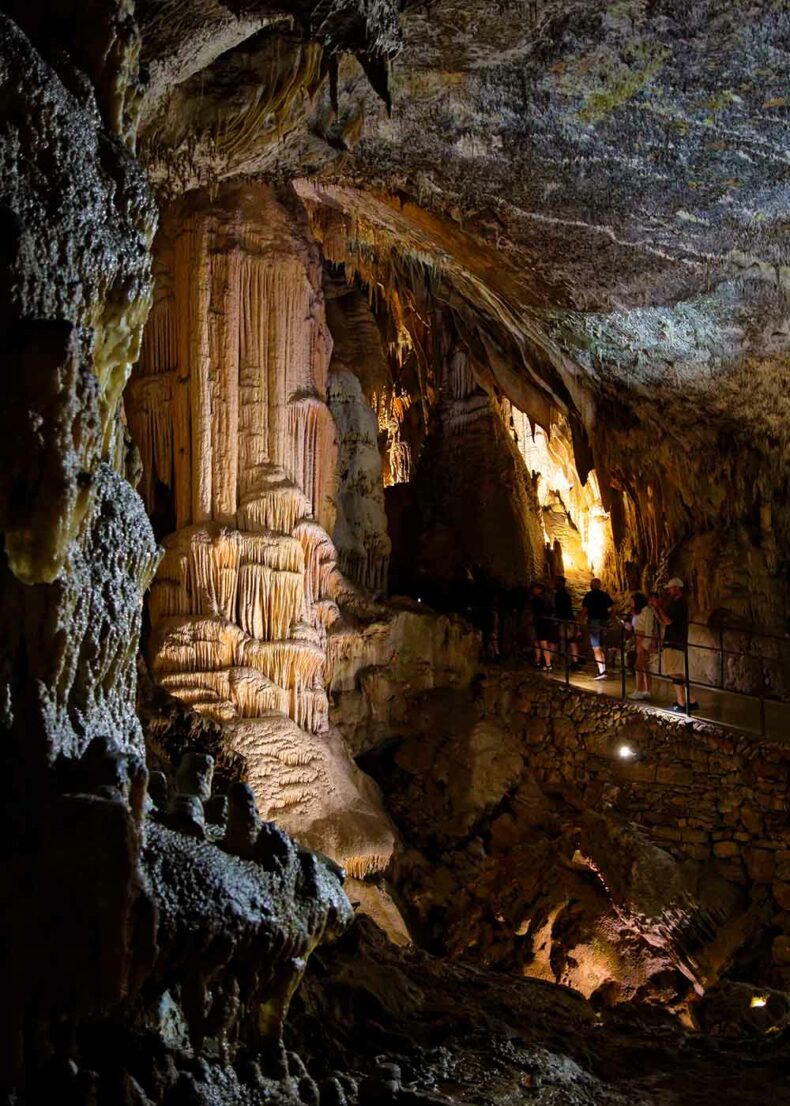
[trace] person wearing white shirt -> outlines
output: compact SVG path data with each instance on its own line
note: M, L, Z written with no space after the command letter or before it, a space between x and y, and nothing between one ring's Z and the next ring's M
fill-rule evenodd
M636 640L636 650L635 673L636 688L628 697L633 700L646 700L651 698L652 690L650 671L653 660L658 653L659 643L659 629L657 619L644 594L637 592L632 595L632 624Z

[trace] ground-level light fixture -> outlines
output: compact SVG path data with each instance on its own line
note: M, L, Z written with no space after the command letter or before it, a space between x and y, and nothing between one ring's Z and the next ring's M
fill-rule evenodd
M752 995L750 1002L750 1008L758 1008L766 1006L768 1000L766 995Z
M626 760L631 759L636 755L634 749L629 745L624 743L617 747L617 756L621 759Z

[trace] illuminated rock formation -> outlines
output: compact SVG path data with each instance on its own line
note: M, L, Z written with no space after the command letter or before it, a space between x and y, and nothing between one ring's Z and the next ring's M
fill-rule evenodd
M346 284L344 280L325 279L327 317L333 339L327 400L337 428L339 450L337 512L333 541L338 551L340 567L348 578L373 591L385 591L391 544L387 531L382 478L382 462L378 445L378 422L372 406L375 394L382 391L390 379L390 369L381 346L381 338L373 313L359 290Z
M577 470L570 430L566 419L557 412L548 431L533 424L525 413L511 406L510 418L514 437L528 470L537 480L537 493L542 512L544 535L547 542L560 541L565 572L570 580L587 589L590 576L608 576L616 568L609 516L603 506L597 477L594 471L588 473L585 481L581 480Z
M364 782L330 729L324 677L327 633L339 616L337 599L350 589L336 569L337 554L328 534L334 529L337 461L336 423L325 401L332 342L325 320L320 261L293 198L260 185L226 187L215 199L200 195L173 206L164 218L156 246L157 293L140 363L127 395L128 420L143 457L143 491L154 518L161 502L174 531L164 538L165 554L149 597L151 671L161 686L201 713L225 725L230 749L245 758L262 814L336 857L358 875L387 864L395 837L372 788ZM349 373L333 375L348 482L341 502L348 566L364 585L381 587L386 573L387 538L380 500L380 465L374 437L366 442L361 432L376 421ZM371 501L378 511L367 530L353 503ZM363 484L348 475L349 466L362 474Z

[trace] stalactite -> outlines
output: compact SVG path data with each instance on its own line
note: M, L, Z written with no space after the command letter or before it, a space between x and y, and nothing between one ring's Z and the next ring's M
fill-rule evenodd
M308 608L312 608L314 604L327 595L327 586L329 577L336 564L337 558L335 547L324 530L311 520L303 519L294 529L294 536L301 544L304 553L305 567L305 594Z
M562 511L578 534L579 553L563 548L571 557L565 568L574 576L577 572L602 574L608 568L613 546L610 517L603 505L596 472L591 471L583 485L577 473L570 430L565 418L556 412L549 435L542 427L534 426L525 413L512 406L510 413L513 435L529 472L537 474L537 489L539 501L545 512L551 505L553 496L559 498ZM545 530L546 541L553 540L554 535ZM630 525L636 532L636 520L632 518ZM575 535L569 534L572 543L576 544Z
M224 252L212 255L211 278L211 298L213 325L209 327L211 415L211 460L212 516L216 521L234 522L237 509L239 404L240 250L231 244Z
M152 671L157 678L168 675L223 669L244 663L242 659L245 644L248 640L241 629L233 623L216 618L192 618L166 618L156 627L151 643Z
M412 474L412 464L411 449L408 443L401 439L401 424L411 404L411 396L394 388L372 395L372 406L377 418L379 432L386 434L386 447L385 452L389 463L383 474L385 486L410 482Z
M464 399L472 393L476 386L476 382L469 355L463 348L456 348L447 360L444 384L447 392L448 398L458 400Z
M173 380L172 374L163 373L158 375L136 379L130 383L127 402L130 430L141 453L144 477L141 491L149 512L153 507L153 496L156 479L169 487L173 484L172 386Z
M302 491L278 467L267 466L257 471L256 486L244 495L238 508L237 519L240 528L247 531L270 530L285 534L292 533L299 519L311 517L312 505Z
M291 400L288 409L288 435L289 453L285 468L294 481L305 493L312 506L311 513L322 525L327 526L329 507L334 489L337 455L335 423L327 406L314 395Z
M238 592L238 623L245 631L258 640L268 641L287 638L292 623L298 617L304 602L303 574L278 571L261 564L245 564L240 568Z

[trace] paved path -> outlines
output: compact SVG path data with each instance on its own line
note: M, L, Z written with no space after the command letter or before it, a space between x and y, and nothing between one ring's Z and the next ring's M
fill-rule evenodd
M759 699L718 690L696 687L692 683L693 695L700 704L700 710L692 712L694 717L757 736L761 736L761 707ZM594 666L590 662L582 671L569 674L571 685L582 690L620 699L622 690L620 670L599 681L594 679ZM765 722L765 735L769 740L783 744L790 744L790 703L766 700L764 704ZM650 701L628 701L630 705L638 706L651 713L666 713L675 700L670 680L655 675L652 679L653 693ZM564 684L565 676L563 669L556 669L545 677ZM634 691L634 681L631 673L626 673L626 694ZM672 712L672 717L679 717Z

